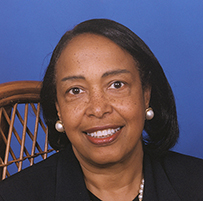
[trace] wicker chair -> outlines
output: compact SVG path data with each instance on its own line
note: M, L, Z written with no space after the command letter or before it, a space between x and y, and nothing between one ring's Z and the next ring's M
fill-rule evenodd
M47 158L47 155L54 153L54 150L49 148L48 141L48 134L47 129L45 125L40 116L40 105L39 101L40 97L41 82L35 81L15 81L17 82L12 82L0 84L0 175L1 179L0 180L10 176L10 175L20 171L26 167L33 165L34 163Z

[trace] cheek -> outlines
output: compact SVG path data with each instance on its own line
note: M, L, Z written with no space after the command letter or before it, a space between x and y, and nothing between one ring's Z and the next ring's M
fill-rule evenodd
M65 128L69 130L72 129L77 128L80 124L84 115L85 109L85 103L83 102L81 103L76 105L70 104L64 103L66 104L62 104L60 108L61 112L61 117L64 124Z
M132 120L138 119L142 121L146 118L144 118L145 114L145 107L144 103L143 96L138 96L138 95L136 96L131 96L124 98L120 99L116 99L113 101L111 101L112 104L115 110L123 116L127 121Z

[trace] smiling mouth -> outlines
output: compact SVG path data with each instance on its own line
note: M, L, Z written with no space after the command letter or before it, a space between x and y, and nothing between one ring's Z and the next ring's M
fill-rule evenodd
M86 133L86 135L87 135L94 138L104 138L111 137L113 135L123 127L119 127L115 129L110 129L100 130L90 133Z

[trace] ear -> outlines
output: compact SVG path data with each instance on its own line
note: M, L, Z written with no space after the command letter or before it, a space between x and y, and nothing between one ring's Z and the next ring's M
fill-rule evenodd
M56 103L55 101L55 105L59 119L61 120L61 117L60 108L57 101Z
M151 87L146 87L144 90L144 94L145 108L147 109L149 106L149 104L151 96Z

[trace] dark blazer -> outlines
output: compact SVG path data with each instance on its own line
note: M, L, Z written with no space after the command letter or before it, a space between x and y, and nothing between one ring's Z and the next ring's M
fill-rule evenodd
M0 201L54 201L52 200L61 201L90 201L88 193L84 182L83 175L79 164L72 151L71 146L68 146L66 150L60 152L53 155L47 159L12 176L0 183ZM192 201L203 201L203 160L179 154L173 152L169 152L166 156L159 160L151 158L149 155L145 154L144 159L144 174L145 180L144 197L143 201Z

